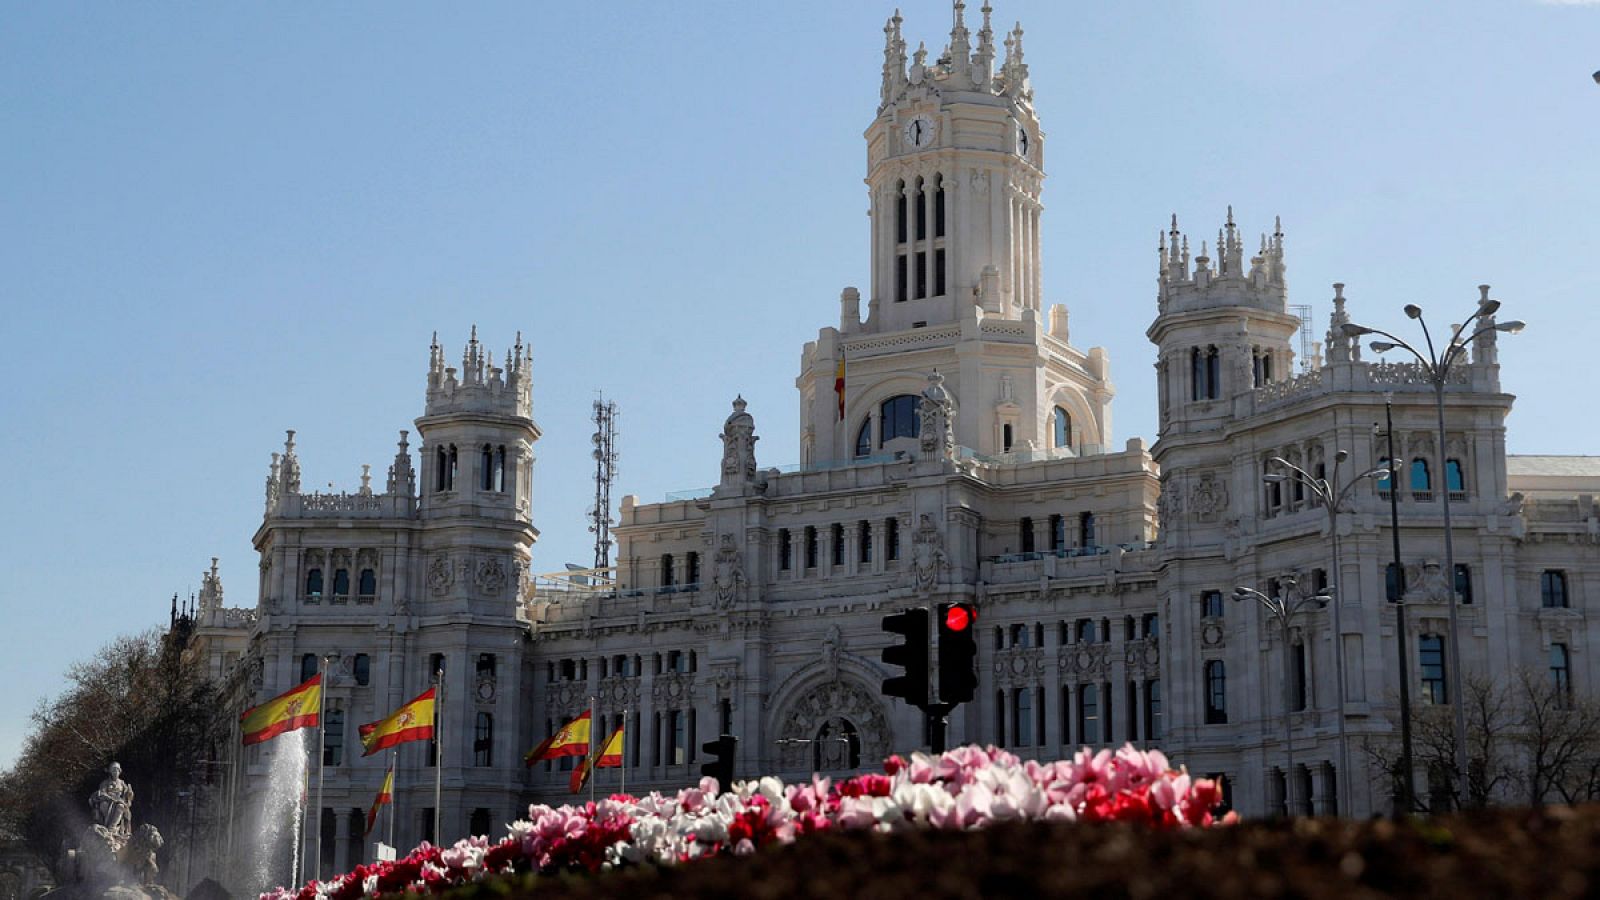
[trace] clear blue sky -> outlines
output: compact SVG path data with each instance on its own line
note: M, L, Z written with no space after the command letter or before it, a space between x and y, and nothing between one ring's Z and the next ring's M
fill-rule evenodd
M621 493L649 499L715 481L720 424L736 391L757 417L764 466L798 460L796 377L801 344L838 317L838 289L867 281L863 132L876 108L886 2L723 3L9 4L0 15L0 298L4 327L0 429L8 455L0 521L0 608L6 620L0 699L0 766L13 760L34 702L59 689L64 669L118 633L164 622L170 593L194 590L210 555L218 555L231 604L253 604L263 477L284 428L298 428L306 485L353 489L363 461L381 475L419 408L431 331L457 355L472 323L499 353L521 328L535 352L537 569L589 561L589 405L599 388L621 404ZM1588 383L1594 357L1600 198L1600 4L1533 1L1094 3L997 0L997 24L1020 18L1050 152L1044 230L1046 300L1071 306L1074 344L1108 348L1118 389L1114 438L1154 437L1152 353L1142 334L1154 313L1155 237L1173 211L1196 238L1214 233L1229 202L1250 235L1284 218L1292 302L1312 303L1323 331L1332 281L1345 281L1357 317L1400 326L1399 306L1417 301L1444 322L1470 308L1482 281L1530 328L1503 344L1504 381L1519 397L1507 440L1513 452L1600 453L1600 418ZM942 47L951 15L942 0L903 0L907 39Z

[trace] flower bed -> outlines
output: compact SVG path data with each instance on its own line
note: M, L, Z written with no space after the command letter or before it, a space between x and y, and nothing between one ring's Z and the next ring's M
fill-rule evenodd
M674 795L616 796L578 806L531 806L528 819L509 825L509 836L497 842L474 836L446 849L424 844L402 859L359 867L351 873L293 891L282 888L262 895L263 900L346 900L411 889L437 892L488 877L518 872L591 872L633 864L669 865L719 856L752 854L757 848L792 842L801 835L836 830L893 831L917 827L961 831L1014 821L1072 822L1129 822L1163 829L1212 825L1221 793L1214 783L1171 769L1163 754L1127 746L1115 752L1082 750L1073 759L1047 763L1025 761L997 748L962 747L937 756L914 754L909 761L896 756L886 761L883 774L865 774L835 783L825 778L790 786L772 777L739 783L730 792L719 792L712 778Z

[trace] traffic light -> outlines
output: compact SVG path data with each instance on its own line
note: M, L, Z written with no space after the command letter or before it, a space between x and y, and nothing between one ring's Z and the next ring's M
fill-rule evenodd
M977 651L976 625L977 617L976 607L969 603L945 603L938 607L939 680L938 684L940 703L955 704L971 701L975 695L978 684L976 667Z
M733 784L734 760L738 738L732 735L722 734L717 739L702 744L702 752L712 758L701 766L702 775L717 779L721 791L731 791Z
M904 637L904 642L884 648L881 653L882 662L904 670L902 674L882 680L882 692L885 696L902 698L913 706L925 707L929 700L929 669L930 655L929 632L929 610L925 607L916 607L882 617L882 631Z

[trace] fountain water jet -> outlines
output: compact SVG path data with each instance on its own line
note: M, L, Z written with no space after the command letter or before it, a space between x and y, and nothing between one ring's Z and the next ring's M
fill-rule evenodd
M309 728L287 733L272 740L266 747L269 754L267 784L255 813L251 836L252 846L248 870L250 893L259 893L280 885L298 886L300 882L300 865L303 803L308 765L306 742Z

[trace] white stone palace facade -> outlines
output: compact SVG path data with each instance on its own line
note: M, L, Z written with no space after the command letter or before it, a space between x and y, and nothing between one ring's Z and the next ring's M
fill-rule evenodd
M867 290L844 289L837 319L800 353L801 465L794 472L762 467L757 450L759 414L734 399L712 489L662 503L622 500L614 581L543 583L528 572L538 510L528 488L535 441L528 348L519 340L498 366L474 333L457 368L434 341L416 436L404 433L383 485L335 495L303 492L293 433L272 464L261 526L259 599L255 610L225 609L213 569L199 607L199 634L241 708L289 688L331 654L323 853L340 870L365 858L359 819L382 779L383 758L361 759L355 730L425 689L440 659L445 668L444 837L496 829L532 802L567 799L565 765L522 766L522 753L595 698L606 728L628 717L627 787L673 789L699 778L699 745L725 731L739 737L739 774L844 773L926 744L921 715L879 695L882 616L907 606L971 600L981 609L980 697L952 715L951 742L997 743L1028 757L1057 758L1084 744L1158 746L1193 772L1226 776L1232 805L1246 815L1270 814L1284 804L1284 654L1294 661L1294 784L1307 809L1364 816L1391 803L1383 775L1369 771L1361 740L1397 729L1396 687L1408 678L1416 704L1444 699L1439 660L1459 652L1468 673L1562 666L1577 691L1595 690L1597 629L1585 610L1600 599L1600 459L1507 456L1504 426L1514 398L1502 391L1493 335L1478 340L1447 389L1448 440L1437 443L1433 391L1414 366L1369 359L1337 327L1351 316L1338 292L1322 349L1303 359L1287 295L1285 239L1278 227L1247 248L1230 211L1215 242L1192 242L1173 224L1162 240L1151 326L1160 407L1158 440L1113 440L1109 358L1071 344L1066 309L1042 304L1039 228L1048 139L1035 113L1020 27L996 42L987 5L970 31L960 2L945 52L908 54L898 15L887 23L880 105L866 133L872 264ZM1393 394L1412 671L1400 673L1386 582L1391 542L1388 496L1375 481L1356 488L1339 523L1342 561L1334 573L1327 513L1303 490L1262 480L1275 455L1321 474L1343 450L1342 478L1379 465L1385 392ZM1299 618L1288 648L1258 606L1225 600L1237 585L1276 591L1290 579L1337 592L1342 635L1330 607ZM434 781L424 744L401 749L397 842L405 847L429 834ZM1441 506L1446 491L1453 502L1461 647L1447 643ZM258 789L262 752L243 751L237 797ZM1339 709L1335 653L1344 654L1345 702Z

